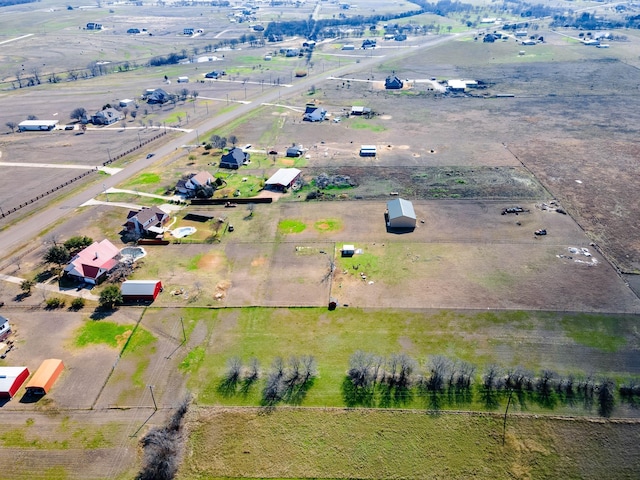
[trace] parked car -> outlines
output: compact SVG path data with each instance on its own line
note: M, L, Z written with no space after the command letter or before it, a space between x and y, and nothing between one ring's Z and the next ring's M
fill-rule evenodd
M150 154L147 154L146 158L148 159L154 156L156 154L152 153L148 153Z

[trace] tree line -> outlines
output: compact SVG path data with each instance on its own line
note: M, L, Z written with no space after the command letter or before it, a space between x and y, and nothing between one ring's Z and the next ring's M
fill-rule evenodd
M485 410L496 410L509 401L525 412L531 404L550 410L559 406L583 409L588 412L596 411L601 417L611 417L617 401L632 407L640 407L640 380L630 379L618 385L613 379L586 374L572 374L562 375L546 368L536 373L521 366L502 367L492 364L485 366L481 373L472 363L439 355L431 356L420 362L405 353L396 353L385 356L363 351L357 351L350 356L347 370L341 386L343 400L346 407L401 408L421 403L426 410L437 411L444 409L468 409L478 404ZM317 363L313 355L291 356L286 362L282 357L276 357L268 369L263 371L258 360L253 357L246 365L237 357L230 358L217 391L226 398L240 394L246 396L252 388L261 385L260 405L272 407L280 403L301 404L318 375Z

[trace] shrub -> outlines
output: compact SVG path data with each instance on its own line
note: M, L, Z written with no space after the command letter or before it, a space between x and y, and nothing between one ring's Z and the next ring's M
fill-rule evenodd
M55 309L64 307L66 301L58 297L53 297L46 300L46 309Z
M76 298L72 301L71 305L71 309L76 311L82 309L85 305L85 299L83 298Z

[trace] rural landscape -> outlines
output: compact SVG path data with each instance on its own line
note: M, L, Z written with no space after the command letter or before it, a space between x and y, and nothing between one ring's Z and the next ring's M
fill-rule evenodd
M640 77L640 17L636 3L582 1L535 2L432 1L146 1L67 3L56 0L0 0L0 455L3 479L209 479L557 479L636 478L640 463L640 198L637 173Z

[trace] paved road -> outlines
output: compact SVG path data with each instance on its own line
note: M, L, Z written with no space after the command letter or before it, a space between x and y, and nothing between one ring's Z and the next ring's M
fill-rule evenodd
M141 157L110 177L106 177L99 183L91 185L81 192L66 198L56 205L46 208L46 200L42 200L42 210L0 232L0 259L15 254L48 227L73 212L73 210L104 191L117 185L141 171L149 167L159 159L186 144L192 144L197 140L198 132L204 133L228 123L239 117L243 116L264 104L278 103L281 95L287 95L306 90L316 83L330 76L335 77L347 75L351 73L365 71L375 65L391 59L415 54L418 50L427 49L456 38L463 34L456 35L425 37L425 43L393 51L387 51L382 55L371 55L357 63L352 63L324 72L319 72L304 78L287 88L282 86L263 93L250 103L238 105L234 110L220 114L199 124L197 129L169 140L163 145L156 148L153 158ZM10 216L4 221L11 221Z

